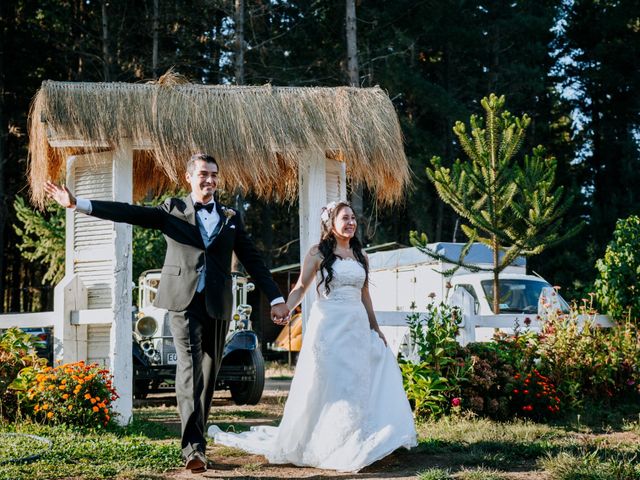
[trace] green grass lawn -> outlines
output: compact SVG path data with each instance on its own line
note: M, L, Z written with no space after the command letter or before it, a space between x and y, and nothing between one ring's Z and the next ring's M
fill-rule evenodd
M589 416L574 416L552 425L521 421L499 422L469 417L447 418L434 422L425 422L418 425L420 445L410 452L396 454L391 460L365 470L362 478L385 478L385 471L389 476L425 480L459 479L468 480L514 479L529 478L568 480L587 479L640 479L640 405L627 405L615 409L591 408ZM0 480L37 479L131 479L146 480L167 478L169 470L181 467L176 407L146 407L136 409L134 422L128 427L95 432L61 427L49 427L25 422L18 424L0 424ZM249 422L273 422L283 402L274 401L253 407L224 406L215 408L214 421L244 429ZM218 458L228 457L236 461L242 460L243 452L225 447L215 446L213 452ZM19 457L39 454L40 458L29 464L14 463L9 460ZM246 458L245 471L261 467L255 456ZM18 435L14 433L34 435L50 439L51 445L36 438ZM272 478L279 478L277 468L269 468Z
M0 424L0 480L36 479L57 479L64 478L101 479L122 478L141 479L162 478L162 473L181 465L179 445L175 434L159 423L146 420L137 420L125 428L113 428L97 431L73 429L62 426L52 427L25 422L18 424ZM17 463L11 460L31 455L42 455L34 461L29 463ZM34 435L51 441L51 446L36 438L28 437L23 434Z

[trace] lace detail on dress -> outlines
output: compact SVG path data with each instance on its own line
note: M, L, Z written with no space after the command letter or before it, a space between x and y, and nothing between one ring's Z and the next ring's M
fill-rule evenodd
M360 263L350 258L342 259L338 257L332 266L334 275L330 285L330 293L326 293L325 283L321 284L318 289L319 293L318 298L319 301L327 300L332 301L360 301L362 288L366 277L365 271ZM318 272L317 279L317 283L320 283L322 276ZM325 269L324 273L325 279L328 274Z

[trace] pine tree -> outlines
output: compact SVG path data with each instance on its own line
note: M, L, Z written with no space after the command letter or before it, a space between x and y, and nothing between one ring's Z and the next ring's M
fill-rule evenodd
M12 225L21 242L17 246L23 258L32 262L41 262L47 264L47 269L42 279L43 283L57 284L64 277L65 261L65 216L62 208L54 204L49 205L44 214L27 206L23 198L18 196L14 202L14 206L17 218L22 225L17 224Z
M480 101L486 113L484 120L473 114L470 119L471 133L467 135L467 126L461 121L456 122L453 130L469 161L457 159L451 168L443 167L441 157L432 157L432 168L427 167L427 176L434 185L440 197L466 222L461 227L468 239L463 255L474 241L478 241L488 246L493 252L493 311L499 314L499 273L520 256L534 255L576 233L582 225L576 225L563 233L562 217L571 204L572 198L565 195L562 187L554 188L556 160L547 156L542 146L535 147L530 155L525 155L521 162L516 159L525 137L525 132L531 121L528 115L513 117L505 108L505 97L492 94ZM427 240L424 234L420 237L414 233L412 237L413 242L428 254L438 258L443 258L426 247ZM468 267L461 256L460 260L444 259L457 265Z

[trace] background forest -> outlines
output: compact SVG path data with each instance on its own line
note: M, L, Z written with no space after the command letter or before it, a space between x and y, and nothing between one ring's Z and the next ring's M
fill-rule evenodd
M464 241L456 214L440 200L424 172L430 158L437 154L446 165L461 156L452 129L455 120L467 121L471 113L479 113L479 100L493 91L507 97L507 108L516 115L527 112L532 118L524 149L541 144L558 160L557 181L577 198L567 214L567 224L583 219L587 224L578 235L529 260L530 268L562 288L569 299L589 291L596 275L595 262L603 255L618 219L640 212L640 25L640 3L636 0L513 0L509 1L417 0L138 0L2 0L0 8L0 312L38 310L51 304L53 284L43 261L25 259L20 251L18 197L28 197L26 175L26 122L30 101L43 80L144 82L155 79L171 68L199 84L265 84L298 86L379 85L388 92L400 117L415 185L401 205L382 211L362 191L363 225L361 234L369 245L391 242L409 244L409 230L426 231L430 241ZM297 205L266 204L254 198L232 198L228 199L246 207L246 222L273 267L296 262L299 258ZM44 249L62 232L56 223L51 236L41 238Z

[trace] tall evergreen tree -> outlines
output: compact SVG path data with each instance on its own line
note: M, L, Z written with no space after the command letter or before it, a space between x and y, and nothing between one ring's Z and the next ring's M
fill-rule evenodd
M476 240L486 245L493 251L493 312L500 313L499 274L520 255L531 256L541 252L549 246L575 234L580 226L566 230L561 220L572 199L564 197L563 187L554 189L556 163L554 158L545 156L545 150L540 146L534 148L531 156L525 155L523 161L519 163L516 156L524 142L526 129L532 120L526 114L519 118L511 115L504 107L505 98L491 95L482 99L481 104L485 112L485 120L472 114L470 122L471 130L468 134L465 124L457 121L453 130L469 161L456 160L451 168L443 167L441 157L432 158L432 168L427 168L427 175L434 184L440 197L465 220L461 227L468 239L468 247ZM430 255L440 258L439 254L428 249L425 236L415 239L418 246ZM454 259L445 259L450 262L456 263Z

